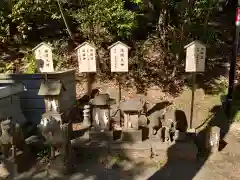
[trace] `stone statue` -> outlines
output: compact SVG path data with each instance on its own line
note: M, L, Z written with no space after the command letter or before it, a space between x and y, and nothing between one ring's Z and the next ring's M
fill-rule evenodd
M167 107L172 103L168 101L164 101L153 105L149 109L148 107L150 103L142 99L141 98L142 108L141 114L139 117L139 124L142 126L148 126L149 128L149 138L151 139L155 137L161 138L160 139L164 142L170 142L174 140L174 134L176 130L176 124L173 120L166 117L166 112L167 114L168 109Z
M10 119L6 119L8 120L4 120L0 123L1 127L1 135L0 137L1 151L5 157L9 157L10 153L11 148L12 149L12 153L13 159L15 159L16 153L16 149L24 151L28 150L27 149L26 145L21 128L19 124L17 123L14 125Z

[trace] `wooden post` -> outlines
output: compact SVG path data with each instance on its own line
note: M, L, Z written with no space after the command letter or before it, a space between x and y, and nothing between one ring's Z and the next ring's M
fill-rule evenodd
M118 108L120 108L121 96L121 78L118 74L117 80L118 84L118 88L117 101Z
M189 126L191 130L192 127L193 118L194 110L194 101L195 97L196 83L196 72L193 72L192 75L192 90L191 105L190 119L190 123Z
M199 72L204 72L205 70L206 49L206 46L202 43L199 41L195 40L184 47L186 50L186 57L185 72L191 72L192 74L192 91L191 108L190 117L189 128L192 129L193 116L194 112L194 102L196 86L196 73Z
M86 93L89 97L90 96L92 89L92 76L91 78L92 74L93 73L87 73L87 81L86 85L87 83L86 88Z
M96 71L97 71L96 62L96 48L94 45L87 42L84 42L75 48L75 49L77 52L78 59L79 71L81 73L86 73L87 79L87 81L84 89L86 94L89 95L90 95L92 88L93 76Z
M110 49L111 68L111 72L115 72L119 73L128 72L128 52L130 48L130 47L123 43L119 41L107 48ZM119 117L120 123L121 124L122 124L121 119L120 103L121 101L121 75L119 74L117 74L118 87L117 104L118 108L118 112L117 116Z
M118 89L116 100L117 101L116 104L117 102L117 107L118 111L116 115L117 119L117 121L119 121L121 125L121 112L120 108L121 98L121 78L118 73L117 77Z

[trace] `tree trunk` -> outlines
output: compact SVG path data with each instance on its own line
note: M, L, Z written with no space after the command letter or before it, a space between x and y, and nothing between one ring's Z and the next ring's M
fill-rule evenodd
M209 1L208 7L206 15L204 19L204 36L203 36L204 38L205 44L207 40L206 36L207 34L207 29L210 15L211 11L211 9L213 2L214 1L210 0Z
M163 43L164 48L167 49L167 35L168 19L168 6L167 2L164 1L163 5L159 13L159 15L157 29L158 30Z

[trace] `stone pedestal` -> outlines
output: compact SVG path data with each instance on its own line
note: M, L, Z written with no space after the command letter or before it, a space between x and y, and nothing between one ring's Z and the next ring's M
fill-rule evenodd
M143 137L142 139L142 130L128 129L124 129L122 132L122 136L121 140L124 141L136 142L137 141L142 141Z
M91 140L106 141L113 140L113 131L106 130L102 131L98 129L92 128L91 130L90 128L89 135L89 139Z
M206 140L207 142L206 141L207 150L212 153L215 153L219 151L219 147L220 135L220 128L216 126L212 127L209 127L208 132L208 136Z

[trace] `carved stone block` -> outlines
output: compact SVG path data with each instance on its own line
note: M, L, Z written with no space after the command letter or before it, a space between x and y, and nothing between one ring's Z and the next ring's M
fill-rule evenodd
M142 139L142 130L136 130L132 129L134 130L128 129L126 129L122 131L122 141L131 141L135 142L138 141L142 141L143 137Z
M124 112L124 129L131 129L138 130L139 126L138 123L138 113L134 113Z
M93 130L92 128L89 132L89 136L90 140L98 140L102 141L107 140L105 141L109 140L113 140L113 132L111 131L101 131L93 128Z
M208 150L212 153L218 152L219 150L220 133L220 128L216 126L209 128L209 136L207 140L208 142L207 141L207 146Z

